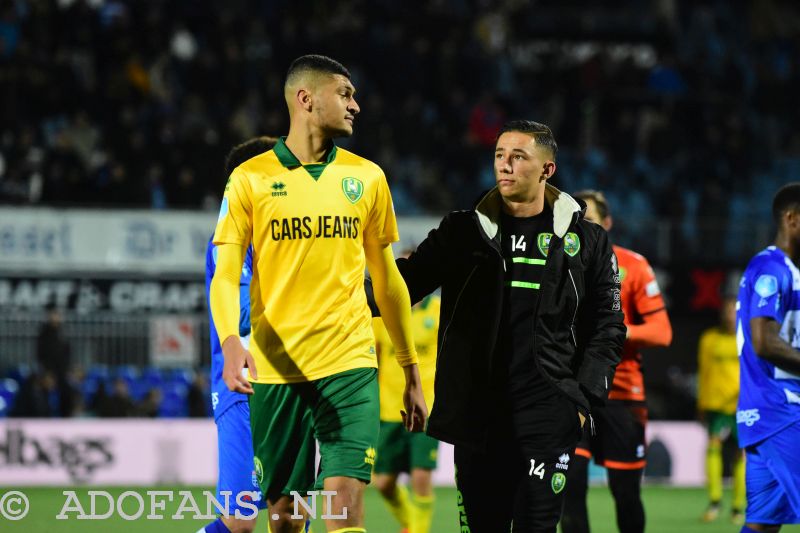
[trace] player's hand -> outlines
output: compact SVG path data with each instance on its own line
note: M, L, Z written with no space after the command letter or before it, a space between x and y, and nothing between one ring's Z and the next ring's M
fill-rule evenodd
M405 409L400 412L405 427L408 431L415 432L423 432L427 420L428 412L423 393L421 380L417 364L413 364L404 368L406 383L403 395L403 401Z
M230 391L248 394L253 394L253 389L251 383L244 377L243 368L247 367L252 378L257 379L257 374L254 360L250 352L246 350L237 336L230 336L222 343L222 348L224 359L224 364L222 373L222 377L226 385Z
M581 428L583 428L586 420L586 418L579 410L578 415L579 419Z

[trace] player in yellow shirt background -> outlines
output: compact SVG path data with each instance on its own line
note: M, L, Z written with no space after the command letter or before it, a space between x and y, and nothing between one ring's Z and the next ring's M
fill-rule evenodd
M380 436L374 468L373 483L380 492L390 511L407 533L429 533L433 510L432 472L436 467L439 441L423 433L409 433L404 430L400 413L403 407L399 401L403 386L403 374L394 362L394 349L381 318L374 318L373 323L379 360L380 416ZM430 409L433 404L439 318L441 300L438 295L429 295L412 308L412 329L419 361L419 368L426 404ZM398 475L403 472L409 473L411 495L405 485L398 484ZM402 253L401 258L410 255L408 251Z
M729 439L737 440L736 410L739 391L739 359L736 338L736 298L724 298L720 313L720 324L705 331L700 338L698 350L698 411L708 430L709 438L706 459L706 465L709 505L702 518L706 522L716 520L720 514L722 494L723 456L723 443ZM745 465L743 451L737 451L732 464L733 482L733 496L731 521L740 525L744 523L745 491Z
M410 324L411 317L408 290L395 265L391 244L399 239L390 193L384 174L378 165L334 145L333 138L351 135L358 108L349 72L338 61L312 54L296 59L289 68L284 88L290 119L289 135L279 139L274 148L243 163L232 172L225 190L214 239L217 250L217 267L210 289L210 305L224 355L223 379L230 390L250 394L251 425L257 478L269 506L270 526L274 533L297 533L304 527L305 516L294 521L292 490L304 495L315 486L335 493L325 521L329 533L363 532L363 490L371 475L379 429L377 361L369 309L363 287L365 266L371 274L374 295L404 373L404 420L407 430L422 431L427 415ZM253 265L251 288L251 333L248 352L239 340L239 279L246 250L252 241ZM319 445L321 461L315 481L315 440ZM241 371L248 366L249 381Z

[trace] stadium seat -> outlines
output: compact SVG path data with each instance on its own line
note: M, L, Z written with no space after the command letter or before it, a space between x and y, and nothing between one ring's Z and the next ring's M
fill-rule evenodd
M188 410L187 399L188 387L180 383L165 383L162 388L163 397L159 410L159 416L167 418L178 418L188 416Z
M19 365L14 367L9 368L6 373L5 377L13 380L17 383L23 383L28 377L32 372L32 367L29 365Z
M0 379L0 418L7 417L13 407L15 399L19 390L18 382L10 378Z
M176 384L181 384L187 387L193 382L194 374L192 370L183 368L175 368L165 372L166 382Z

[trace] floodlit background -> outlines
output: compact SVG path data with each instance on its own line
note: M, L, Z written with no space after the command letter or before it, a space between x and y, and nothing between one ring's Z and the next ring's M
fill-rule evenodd
M322 52L350 68L362 110L353 137L340 144L381 164L389 178L404 245L416 245L448 210L467 208L493 181L491 152L498 129L507 118L531 118L551 125L560 147L554 185L567 191L592 187L606 192L614 216L613 241L648 256L666 296L675 333L671 348L645 352L651 444L645 495L650 531L724 531L726 524L697 526L706 498L700 489L655 489L654 485L702 487L705 431L695 420L697 341L702 330L715 324L722 296L733 294L748 257L771 241L770 199L780 184L800 179L800 9L793 1L706 1L650 0L609 1L435 0L425 3L384 1L137 1L4 0L0 2L0 418L0 490L35 485L33 500L52 506L12 525L32 531L90 531L90 525L55 521L62 487L112 486L212 488L216 478L216 443L208 389L209 352L203 269L206 242L212 233L224 183L223 160L231 146L259 134L282 135L289 127L281 87L288 64L299 55ZM436 532L456 531L456 510L447 448L443 447ZM603 488L591 495L596 531L614 531L613 514ZM374 494L367 494L370 532L397 530ZM139 522L113 525L132 532L160 530Z

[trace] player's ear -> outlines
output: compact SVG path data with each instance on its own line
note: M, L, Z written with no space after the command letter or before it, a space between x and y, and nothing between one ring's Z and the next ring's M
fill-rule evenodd
M609 215L605 217L605 218L602 225L605 230L609 232L613 225L613 218Z
M543 164L541 178L540 176L540 181L545 181L549 179L555 173L556 167L555 162L548 160Z
M306 89L300 88L296 94L296 98L298 103L305 111L310 112L312 109L312 95L310 91Z

